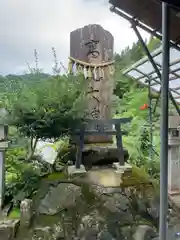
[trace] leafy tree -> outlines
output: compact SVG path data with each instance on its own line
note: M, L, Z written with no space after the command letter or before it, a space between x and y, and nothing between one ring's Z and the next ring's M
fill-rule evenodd
M33 86L24 87L20 94L18 99L16 99L9 109L10 120L10 124L18 128L18 130L22 133L27 137L31 139L31 154L33 154L38 140L41 139L54 139L59 138L70 133L83 118L83 112L85 104L84 95L84 91L85 83L81 76L72 77L74 76L55 76L57 77L52 77L42 84L38 84L36 83L35 87Z
M139 166L143 166L152 176L158 177L159 173L159 157L156 153L158 153L160 144L159 131L159 114L160 108L158 104L156 113L153 117L153 148L155 151L153 157L153 161L149 162L149 149L150 145L149 138L150 131L148 117L148 109L141 111L140 108L144 103L148 103L148 93L147 88L145 88L136 82L132 79L122 74L122 70L131 66L135 62L141 59L145 54L143 49L139 41L133 44L132 48L128 47L121 52L121 54L115 54L116 66L116 71L115 75L116 85L115 94L121 99L119 105L116 115L116 117L133 117L132 121L128 128L129 132L129 135L124 137L124 142L125 148L129 151L130 157L130 161ZM151 37L147 44L147 46L151 52L152 51L159 47L161 43L158 39ZM152 93L153 98L156 98L155 94ZM153 103L154 103L156 99L153 99Z

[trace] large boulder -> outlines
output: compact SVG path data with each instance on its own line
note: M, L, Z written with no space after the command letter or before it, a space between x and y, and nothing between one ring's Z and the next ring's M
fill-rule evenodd
M60 184L56 187L50 187L49 191L46 195L40 202L39 208L38 211L41 214L54 215L66 208L76 205L76 201L81 195L81 188L78 186L71 184L67 183L63 183L61 184Z
M158 202L153 198L139 193L145 189L149 193L150 191L144 186L143 190L135 187L127 187L124 189L120 187L105 187L87 182L84 177L79 177L81 178L72 179L64 183L59 183L55 186L51 186L48 191L40 202L38 209L41 217L45 214L50 216L54 215L55 222L50 227L48 231L46 231L49 225L41 227L41 225L35 235L40 234L51 235L51 239L79 239L77 240L100 239L105 240L112 239L114 240L123 239L131 240L134 233L134 240L136 240L141 227L136 227L141 223L154 225L153 231L155 232L156 228L155 224L158 220L158 216L157 212L159 207ZM147 235L148 230L146 231L141 231L142 238ZM76 181L74 184L71 182Z
M149 240L154 239L157 235L157 234L154 228L151 227L147 225L139 225L136 230L133 236L134 240Z

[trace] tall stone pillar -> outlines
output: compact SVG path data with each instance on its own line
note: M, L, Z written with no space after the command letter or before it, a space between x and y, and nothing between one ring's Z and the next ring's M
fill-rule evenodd
M174 194L180 194L180 127L179 129L180 123L180 116L170 116L169 119L169 137L168 142L169 142L168 161L168 185L169 193L173 195Z
M0 126L0 209L2 208L4 199L5 183L5 152L8 147L7 138L7 130L8 130L7 126L1 125Z
M71 32L70 37L70 68L74 74L75 73L81 71L84 75L87 82L87 100L86 119L105 119L107 120L112 118L111 106L113 90L113 77L112 79L113 71L113 51L114 41L113 36L99 25L93 24L94 25L89 25ZM112 137L108 136L91 136L86 139L86 143L107 143L112 142ZM92 129L92 125L88 127ZM96 129L100 126L95 126ZM108 128L110 126L105 126Z

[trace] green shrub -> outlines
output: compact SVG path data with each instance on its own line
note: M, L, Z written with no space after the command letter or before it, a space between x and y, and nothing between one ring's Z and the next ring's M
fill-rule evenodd
M25 160L26 151L22 148L18 147L20 148L11 148L7 150L6 159L6 183L5 200L8 201L13 201L14 203L18 203L25 198L31 195L33 191L34 191L38 188L38 184L40 180L40 169L35 168L32 163L27 163Z

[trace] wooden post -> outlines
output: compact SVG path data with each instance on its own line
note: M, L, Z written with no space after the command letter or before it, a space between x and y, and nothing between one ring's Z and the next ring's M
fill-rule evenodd
M114 41L113 36L109 32L105 30L99 25L93 24L95 25L89 25L71 32L70 37L70 60L74 71L82 70L87 82L87 100L86 119L105 119L107 120L112 118L111 108L111 104L114 85L112 76L113 72L113 49ZM86 140L87 143L105 143L112 142L112 136L89 136ZM91 130L97 126L88 126Z

